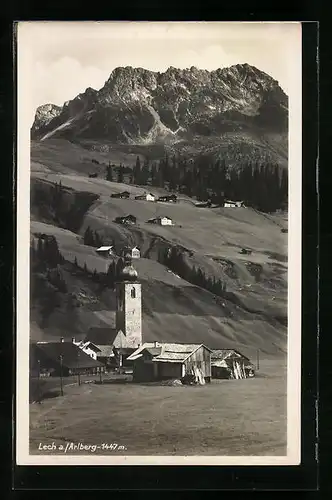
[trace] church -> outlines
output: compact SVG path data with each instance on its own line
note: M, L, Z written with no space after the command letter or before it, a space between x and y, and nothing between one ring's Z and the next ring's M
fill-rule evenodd
M131 265L131 260L127 257L125 266L122 271L116 286L116 299L115 328L101 328L95 327L90 329L85 340L91 342L96 346L100 348L107 346L112 346L114 355L117 361L117 365L121 367L128 356L134 352L142 343L142 292L136 269Z

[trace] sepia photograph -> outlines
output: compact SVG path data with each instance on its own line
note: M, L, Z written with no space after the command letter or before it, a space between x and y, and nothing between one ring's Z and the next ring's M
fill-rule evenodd
M27 21L17 23L17 333L16 445L18 465L156 465L296 465L300 463L301 329L301 186L302 182L301 137L301 22L89 22Z

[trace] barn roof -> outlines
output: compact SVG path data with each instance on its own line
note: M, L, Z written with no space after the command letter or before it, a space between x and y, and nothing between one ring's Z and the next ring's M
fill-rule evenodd
M103 246L99 247L96 251L108 251L114 248L113 246Z
M153 361L158 362L183 362L195 351L202 346L211 351L211 350L202 344L191 344L169 343L158 343L153 342L149 343L145 343L141 346L130 356L129 356L128 360L133 360L137 359L142 356L142 352L146 350L151 353L154 357Z
M102 364L95 360L85 353L77 346L71 342L44 342L42 343L32 344L32 349L34 352L34 359L38 358L38 353L42 354L46 357L54 361L60 362L60 357L62 354L62 363L64 367L71 368L92 368L102 366Z
M238 351L234 349L213 349L211 355L211 359L214 360L218 359L222 360L227 358L230 357L236 356L237 357L241 357L249 361L249 358L248 358Z

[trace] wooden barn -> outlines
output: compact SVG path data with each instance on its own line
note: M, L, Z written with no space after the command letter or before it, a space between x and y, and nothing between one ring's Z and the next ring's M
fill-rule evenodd
M115 251L114 246L102 246L98 248L97 247L96 251L99 255L104 256L113 256L115 255Z
M136 224L137 219L134 215L130 214L128 214L128 215L116 217L114 220L115 223L120 224L128 225L132 225Z
M122 198L126 199L130 198L130 193L127 191L122 191L124 192L120 192L111 194L111 197L114 198L119 198L124 199Z
M255 368L248 358L235 349L220 349L218 350L213 350L211 354L211 369L213 378L232 379L241 379L255 376Z
M147 223L154 224L163 225L173 225L173 222L171 218L166 216L158 216L160 217L156 217L148 219Z
M202 384L211 380L211 350L204 345L194 344L162 343L155 342L151 343L145 343L141 346L128 357L128 361L133 361L133 379L138 382L158 380L175 379L182 379L185 377L191 377L197 382Z
M145 194L135 196L135 200L138 200L153 201L154 203L155 199L155 195L151 193L143 193Z
M177 196L174 194L170 195L160 196L157 200L157 202L167 202L176 203L177 201Z

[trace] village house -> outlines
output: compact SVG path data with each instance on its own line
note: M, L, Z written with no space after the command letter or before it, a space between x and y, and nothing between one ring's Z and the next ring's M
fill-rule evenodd
M150 201L154 202L156 198L154 197L156 196L151 193L143 193L145 194L135 196L135 200L141 200Z
M170 195L160 196L157 200L157 202L167 202L176 203L177 201L177 196L174 194Z
M124 246L121 252L121 255L125 262L126 263L131 263L132 259L139 259L141 256L140 250L138 246L132 247L125 245L127 246Z
M128 215L116 217L114 220L115 223L128 225L132 225L136 224L137 218L134 216L130 214L128 214Z
M244 202L242 201L237 201L225 200L223 206L229 208L239 208L244 207Z
M241 379L255 376L255 368L248 358L235 349L220 349L218 350L213 350L211 354L211 364L212 376L213 378L234 379Z
M104 371L104 365L84 352L76 345L71 341L64 341L64 338L57 342L39 342L31 344L30 348L34 366L32 367L35 373L38 365L38 370L45 371L52 376L67 376L79 374L96 374Z
M161 216L157 217L148 219L148 223L161 225L165 226L166 225L173 225L173 222L171 218L166 216Z
M140 250L136 245L135 247L134 247L130 250L131 254L131 258L134 259L139 259L141 255Z
M87 341L87 342L82 341L78 341L77 342L75 338L72 338L72 343L81 349L84 353L88 355L94 359L97 360L97 353L100 351L96 345L91 342Z
M102 246L95 250L99 255L106 256L114 256L115 254L115 250L113 246Z
M182 379L187 376L199 383L203 384L211 381L211 350L203 344L191 344L150 342L143 344L128 357L128 361L133 361L133 380L138 382L147 381L171 379Z
M134 351L136 347L128 347L126 340L122 331L116 328L106 327L91 327L86 337L85 342L91 342L93 339L93 343L98 349L97 356L97 360L112 368L127 368L132 366L132 362L126 360Z
M122 191L124 192L116 193L112 193L111 196L113 198L121 198L126 199L130 198L130 193L127 191Z

